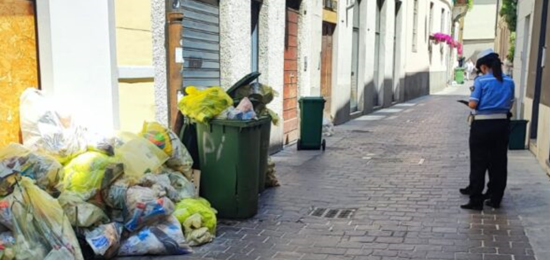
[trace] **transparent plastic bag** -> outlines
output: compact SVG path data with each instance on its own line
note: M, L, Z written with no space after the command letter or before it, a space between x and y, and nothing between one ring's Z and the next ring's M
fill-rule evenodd
M143 227L167 216L170 216L174 211L174 205L172 201L166 197L160 195L156 192L153 189L139 186L134 186L129 188L126 194L126 204L127 214L125 218L125 227L128 231L133 232Z
M24 145L32 150L37 150L53 157L63 164L69 161L77 155L86 151L86 147L85 128L75 123L71 116L63 114L61 110L55 109L51 101L44 96L41 91L33 88L29 88L23 92L20 98L21 129Z
M92 249L96 255L104 257L108 259L116 256L120 246L121 238L123 227L120 223L110 223L109 224L101 225L94 229L90 231L85 232L86 241Z
M0 233L0 259L3 260L10 260L15 259L15 251L14 253L15 240L12 233L10 232L2 232L4 233Z
M125 206L126 194L131 182L127 178L123 178L116 181L107 189L103 191L102 197L107 206L114 209L119 210L123 210Z
M323 135L329 137L333 135L334 133L334 125L329 115L325 114L323 118Z
M15 239L17 244L15 248L17 259L45 259L50 255L60 256L62 255L67 256L66 252L70 253L70 258L65 257L60 259L71 259L82 260L83 258L78 241L69 221L65 215L62 208L57 201L44 191L34 185L31 179L22 176L14 192L13 218Z
M192 252L191 248L187 245L179 222L173 216L167 216L164 220L153 226L147 226L137 233L122 241L119 251L119 256L155 255L181 255L188 254Z
M62 207L72 226L85 227L89 227L96 224L105 223L109 221L109 219L102 209L86 201L95 196L95 191L85 193L81 193L69 191L65 191L59 196L58 201L61 206Z
M246 97L240 101L240 102L236 109L229 112L227 117L229 118L227 119L242 120L251 120L257 117L255 110L254 112L254 107L251 101Z
M189 199L185 199L180 202L176 204L176 208L173 215L177 218L179 222L183 224L188 218L197 213L201 215L203 219L203 226L208 228L209 232L214 236L216 232L217 219L216 217L217 211L212 208L209 202L203 198L194 199L189 197Z
M59 186L59 190L66 191L64 190L79 192L89 192L95 189L99 189L104 176L105 170L109 165L117 162L117 159L98 152L87 152L80 155L73 159L64 169L64 175L62 184Z
M154 144L160 149L162 149L170 158L166 162L166 166L172 169L180 172L186 174L190 173L192 170L193 160L188 151L179 138L175 133L156 122L145 122L140 135Z
M13 194L10 194L0 200L0 224L12 231L14 227L13 224L12 207L14 199Z
M181 173L167 170L160 174L147 174L140 180L139 184L142 186L151 188L159 194L163 195L165 194L168 198L174 202L178 202L186 198L190 198L194 197L194 185L184 177Z
M229 95L220 87L213 87L203 90L199 90L194 87L187 87L186 90L187 95L180 100L178 107L182 114L187 116L197 122L202 123L207 123L229 107L233 105L233 101Z
M132 134L124 133L121 137L122 143L119 147L115 147L115 156L123 163L124 167L125 176L131 179L138 180L145 174L155 171L161 167L169 158L167 154L145 138Z
M0 150L0 165L2 165L6 168L17 171L21 175L35 180L37 185L51 194L56 193L56 188L55 188L63 174L63 166L57 161L53 157L35 152L32 152L20 144L12 143Z

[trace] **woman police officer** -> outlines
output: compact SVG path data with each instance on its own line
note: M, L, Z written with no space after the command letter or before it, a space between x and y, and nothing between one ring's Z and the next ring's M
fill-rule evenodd
M484 74L475 79L474 86L469 102L469 107L476 110L471 122L470 136L469 141L471 166L470 170L469 203L461 206L462 209L483 210L484 199L488 198L486 205L496 208L500 207L507 181L507 160L509 125L509 113L513 103L514 95L514 83L512 79L502 73L502 63L498 55L490 49L480 53L476 64L476 69ZM485 176L487 170L489 174L489 190L486 198L482 193L485 186Z

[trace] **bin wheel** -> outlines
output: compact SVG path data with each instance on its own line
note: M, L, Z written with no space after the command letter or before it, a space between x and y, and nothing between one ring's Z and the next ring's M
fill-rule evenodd
M322 151L325 151L326 149L326 141L327 140L323 139L322 144Z
M297 150L300 151L302 147L301 146L301 141L302 140L298 139L297 144Z

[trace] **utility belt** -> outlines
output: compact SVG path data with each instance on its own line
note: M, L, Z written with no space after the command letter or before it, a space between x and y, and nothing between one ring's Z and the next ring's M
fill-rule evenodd
M468 117L468 123L471 125L474 121L485 120L494 120L505 119L509 119L508 114L496 114L482 115L478 115L470 114Z

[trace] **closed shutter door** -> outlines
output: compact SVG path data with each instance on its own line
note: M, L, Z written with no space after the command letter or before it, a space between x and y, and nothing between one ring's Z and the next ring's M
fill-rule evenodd
M183 56L185 60L183 71L183 86L220 86L220 64L219 7L216 1L182 0L182 6L184 15L183 22Z

